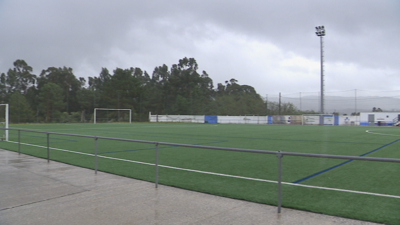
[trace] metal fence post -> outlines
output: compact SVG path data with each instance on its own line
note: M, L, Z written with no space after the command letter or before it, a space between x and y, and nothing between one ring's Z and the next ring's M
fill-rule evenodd
M281 160L283 156L280 152L280 150L277 155L278 159L278 213L281 213L281 209L282 195L281 185L282 177Z
M47 133L47 158L49 164L50 158L49 143L49 133Z
M97 150L97 142L98 138L97 137L93 138L95 139L95 174L97 174L98 166Z
M20 147L20 130L18 130L18 153L21 154Z
M155 174L156 172L155 177L155 188L158 188L158 143L155 143L155 154L156 152L155 161Z

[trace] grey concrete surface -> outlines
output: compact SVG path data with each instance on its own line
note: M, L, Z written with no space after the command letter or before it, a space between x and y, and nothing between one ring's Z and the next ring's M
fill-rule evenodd
M87 225L118 224L256 224L328 224L339 224L366 225L371 223L283 208L282 213L278 215L276 207L204 194L161 185L156 189L153 183L126 178L115 175L99 172L96 176L93 170L86 169L55 162L49 163L45 160L0 149L0 225L22 225L26 224L39 225L62 225L83 224Z

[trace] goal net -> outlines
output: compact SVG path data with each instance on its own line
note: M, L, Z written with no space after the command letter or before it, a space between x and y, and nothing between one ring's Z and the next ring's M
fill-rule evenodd
M8 141L9 133L9 131L5 129L9 128L9 105L7 104L0 104L0 128L2 128L0 131L0 140L4 140Z
M334 115L332 114L304 114L306 115L302 115L302 125L334 125Z
M99 123L121 122L127 122L131 123L132 115L132 113L131 109L119 109L99 108L95 108L94 111L94 124Z

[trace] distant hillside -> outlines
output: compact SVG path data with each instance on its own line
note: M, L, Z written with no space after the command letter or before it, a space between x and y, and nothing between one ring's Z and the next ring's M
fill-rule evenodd
M400 98L390 97L366 96L354 98L356 97L347 97L329 96L325 96L325 105L324 103L325 112L328 113L338 112L342 115L343 114L350 114L354 112L372 112L373 107L380 108L384 111L400 111ZM298 109L305 110L313 110L318 112L320 109L320 96L303 96L300 98L282 98L282 102L290 102L294 104ZM272 97L267 100L276 102L280 101L278 97Z

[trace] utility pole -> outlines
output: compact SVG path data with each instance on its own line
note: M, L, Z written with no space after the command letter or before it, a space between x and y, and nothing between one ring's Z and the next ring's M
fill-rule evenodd
M281 91L279 94L279 115L281 115Z
M301 92L300 93L300 111L302 111L302 105Z
M355 114L357 117L357 89L355 89Z
M316 28L316 35L320 37L320 46L321 64L321 94L320 109L320 113L323 114L324 114L324 64L323 45L323 36L325 36L325 30L324 26L319 26L317 27Z

